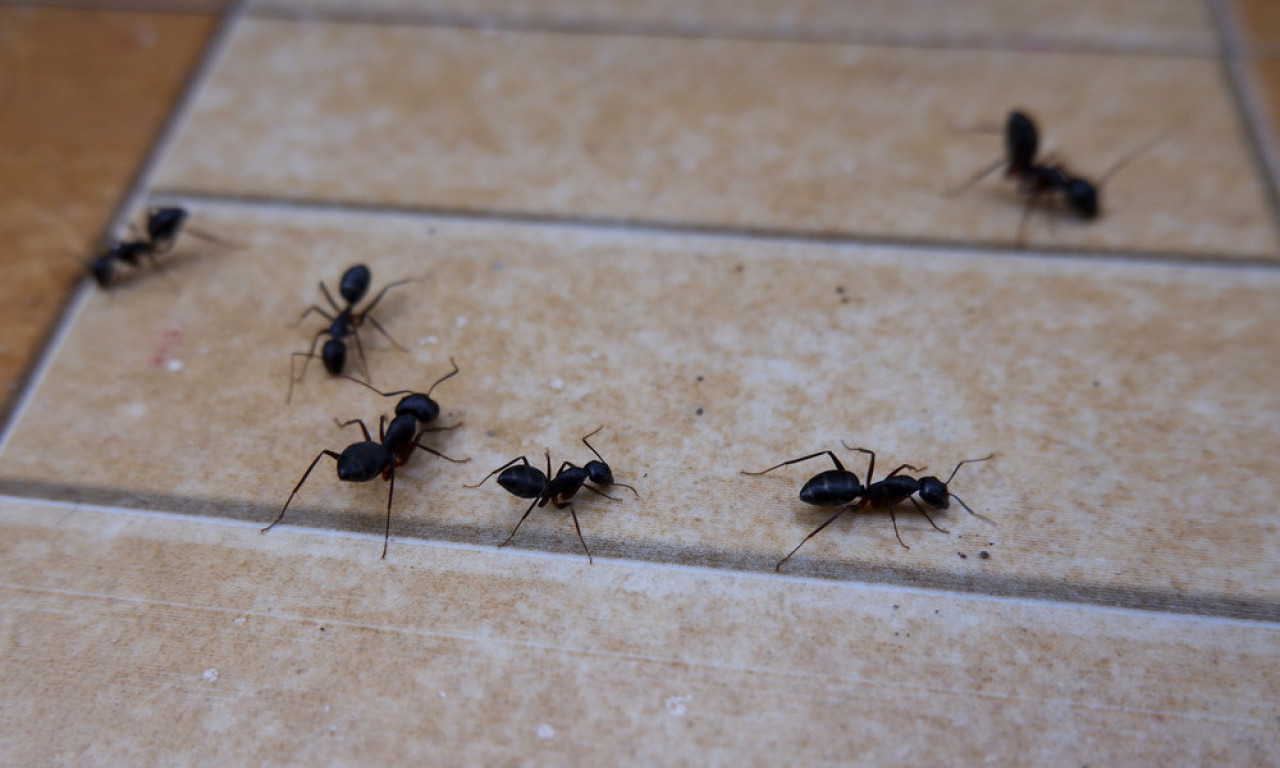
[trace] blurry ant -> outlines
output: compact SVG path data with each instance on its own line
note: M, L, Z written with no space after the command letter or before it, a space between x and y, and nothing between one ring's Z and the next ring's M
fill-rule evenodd
M362 419L356 419L337 424L342 428L358 423L364 435L364 441L350 445L339 454L330 450L324 450L315 458L293 490L281 511L272 523L261 530L265 533L282 520L290 504L321 458L328 456L336 460L338 479L348 482L366 482L380 476L389 481L389 486L382 558L386 558L389 536L395 468L406 463L416 447L453 463L466 463L470 458L454 459L420 442L425 433L452 430L460 427L461 423L452 426L427 428L418 425L431 422L438 416L439 406L429 395L436 385L459 373L455 362L452 371L434 383L427 394L410 393L397 405L396 414L388 426L385 415L380 417L378 442L373 441ZM379 393L390 397L407 391L392 393Z
M89 264L88 271L98 285L103 288L108 288L121 280L121 264L136 270L142 267L144 258L153 268L160 269L156 256L170 251L183 228L188 215L185 209L178 207L163 208L154 208L149 211L145 233L135 239L118 242L114 244ZM216 237L194 230L187 230L191 235L223 245L232 245Z
M316 358L315 347L322 335L330 337L322 346L320 358L329 374L340 375L345 368L347 356L347 337L354 338L364 374L368 376L367 363L358 330L366 319L398 349L405 350L370 313L390 289L409 283L411 278L387 284L361 312L355 312L355 306L368 292L371 281L371 272L367 266L360 264L348 268L341 277L339 292L346 304L345 308L339 306L323 281L318 284L334 315L317 305L308 307L299 319L299 323L314 311L330 321L329 327L317 331L307 352L293 352L291 358L290 384L286 401L290 402L295 383L303 378L310 360ZM294 369L297 357L305 358L302 371L295 375Z
M1023 241L1026 223L1032 208L1038 201L1059 193L1065 207L1080 218L1087 221L1096 219L1100 212L1099 191L1109 178L1161 140L1163 136L1149 141L1116 162L1096 183L1074 175L1062 164L1035 162L1039 146L1038 130L1034 121L1024 112L1013 110L1008 115L1004 131L1006 155L983 168L948 196L958 196L1003 165L1005 169L1004 177L1016 179L1019 190L1027 199L1018 232L1018 243Z
M598 486L605 487L615 485L629 489L639 498L635 487L615 481L612 470L588 440L603 429L602 425L581 440L597 458L580 467L567 461L563 462L555 475L551 476L551 462L548 450L546 454L546 472L531 465L526 456L519 456L491 472L477 484L463 487L478 488L497 473L497 483L515 497L533 500L510 534L499 546L506 546L535 507L544 507L549 503L559 509L569 508L580 541L591 564L593 559L582 535L578 518L571 500L581 488L611 500L618 500L598 488L586 484L588 480Z

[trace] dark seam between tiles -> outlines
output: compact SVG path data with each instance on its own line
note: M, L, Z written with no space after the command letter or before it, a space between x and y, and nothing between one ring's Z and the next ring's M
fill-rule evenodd
M1148 587L1066 582L1053 579L977 571L959 574L928 568L797 556L777 578L813 578L1007 598L1027 598L1059 603L1275 623L1280 621L1280 599L1234 597L1206 592L1180 593ZM42 481L0 480L0 494L61 502L266 524L279 511L275 503L250 503L152 493L140 493L118 488L80 487ZM757 574L773 574L778 556L649 541L626 541L595 536L590 538L593 556ZM367 536L369 541L352 541L352 558L367 556L369 563L378 563L385 517L379 508L358 515L299 505L292 516L266 536L288 536L291 527L316 532L331 530ZM404 519L393 514L389 558L394 560L397 543L409 539L424 543L436 541L495 547L505 536L507 529ZM512 548L578 556L586 561L570 523L530 528ZM992 561L972 558L977 568ZM875 546L897 546L890 541Z
M619 217L565 216L517 211L370 204L333 200L243 195L229 195L160 188L152 190L152 203L162 205L183 203L195 206L255 208L261 206L305 213L347 213L353 215L415 217L499 224L572 228L640 235L689 235L728 239L745 239L768 243L900 248L904 250L934 254L965 251L1033 258L1086 258L1101 262L1240 269L1280 270L1280 253L1272 257L1134 249L1097 250L1083 247L1043 245L1027 247L1011 243L932 238L877 236L835 231L811 231L781 227L760 227Z
M1258 101L1259 94L1249 86L1249 78L1244 69L1247 65L1242 52L1243 48L1233 16L1222 0L1205 0L1212 12L1221 48L1227 54L1221 61L1222 76L1230 93L1243 134L1244 143L1262 179L1264 192L1274 231L1280 236L1280 160L1277 156L1277 149L1270 139L1265 113Z
M1190 45L1166 44L1135 45L1109 44L1083 40L1054 41L1025 36L972 34L956 38L940 35L928 35L857 33L843 35L801 30L771 31L768 25L725 25L713 23L675 24L659 22L615 22L530 16L510 17L453 11L416 11L333 9L291 9L282 5L261 3L245 12L247 17L268 20L383 26L411 26L447 29L608 36L810 44L830 44L939 50L1007 51L1012 52L1193 58L1213 58L1221 55L1220 49Z

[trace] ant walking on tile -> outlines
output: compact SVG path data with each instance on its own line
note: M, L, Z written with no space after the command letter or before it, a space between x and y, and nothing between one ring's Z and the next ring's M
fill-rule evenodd
M326 456L336 460L338 478L345 482L365 482L381 477L389 481L383 551L381 556L384 560L387 554L396 467L406 464L416 447L453 463L466 463L470 458L454 459L420 442L426 433L451 430L461 427L461 423L447 427L425 427L439 415L439 405L429 397L436 385L459 373L451 358L453 370L435 382L426 394L406 392L380 393L389 396L409 393L397 406L396 415L388 425L385 415L380 417L378 442L373 440L362 419L337 422L340 429L357 423L364 436L364 440L350 445L340 453L327 449L320 452L306 470L277 516L262 532L268 531L282 520L289 506L320 460Z
M308 352L293 352L291 358L290 383L286 402L290 402L295 383L303 378L310 360L316 358L315 348L321 337L328 336L318 356L330 374L340 375L345 368L347 357L347 338L354 338L363 373L368 377L367 363L358 330L366 320L398 349L405 350L370 313L390 289L412 282L410 278L387 284L363 310L357 312L355 307L367 294L371 281L371 272L367 266L360 264L347 268L340 280L339 293L346 305L340 307L323 281L318 284L333 313L315 304L307 308L299 319L299 323L312 313L318 313L331 323L328 327L316 332ZM305 359L301 372L294 374L298 357Z
M517 498L533 500L510 534L499 546L506 546L513 538L519 528L536 507L544 507L550 504L559 509L569 509L579 539L591 564L593 559L582 535L578 518L571 500L581 488L611 500L618 500L599 489L615 485L629 489L639 498L635 487L615 481L611 468L587 440L604 429L602 425L581 439L597 458L580 467L565 460L552 477L550 454L546 452L546 472L531 465L523 454L489 473L478 484L463 486L476 489L496 474L498 484Z
M887 510L890 514L896 537L900 545L909 549L901 537L896 520L895 506L908 499L934 528L945 533L915 498L916 493L927 504L936 509L947 509L953 497L971 514L989 522L993 521L976 513L960 498L950 493L948 485L963 464L990 460L994 454L980 458L964 460L958 463L946 482L932 476L916 478L901 473L905 470L918 472L924 469L907 464L900 465L879 481L871 482L874 473L875 453L865 448L854 448L842 442L846 449L868 454L867 486L863 487L854 473L847 471L831 451L824 451L778 464L760 472L742 472L749 475L762 475L782 467L824 455L830 456L836 468L813 476L801 490L801 500L817 506L841 506L840 510L811 532L774 567L776 571L812 538L848 511Z
M1039 202L1058 196L1067 209L1081 219L1088 221L1096 219L1100 212L1099 193L1104 184L1120 170L1164 139L1163 135L1149 141L1118 160L1096 183L1070 172L1065 165L1051 161L1037 162L1036 158L1039 148L1039 131L1031 117L1019 110L1013 110L1008 115L1004 130L1005 156L982 168L958 188L949 193L949 197L958 196L1004 165L1004 177L1015 179L1019 192L1027 199L1019 225L1017 243L1024 242L1026 225L1032 208Z

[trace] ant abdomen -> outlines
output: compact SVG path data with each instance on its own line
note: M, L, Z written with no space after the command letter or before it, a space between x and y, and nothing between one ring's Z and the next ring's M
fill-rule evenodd
M380 443L369 441L364 441L350 445L344 449L337 461L337 473L340 480L350 482L367 482L379 476L391 462L390 451Z
M850 473L841 469L834 469L819 473L806 482L799 494L801 500L810 505L830 507L846 504L863 491L859 481Z
M517 497L527 499L538 498L546 487L548 482L546 474L541 470L527 464L517 464L503 470L497 479L498 484L508 492Z

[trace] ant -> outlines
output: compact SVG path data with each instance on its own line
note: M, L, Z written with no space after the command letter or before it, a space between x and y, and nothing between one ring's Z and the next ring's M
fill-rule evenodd
M544 507L550 503L558 509L569 509L580 541L591 564L593 559L582 535L577 515L571 500L581 488L611 500L618 500L598 488L585 484L589 481L600 487L615 485L629 489L639 498L635 487L615 481L612 470L588 440L603 429L602 425L582 438L582 442L594 453L598 460L588 461L585 466L578 466L566 461L562 463L555 475L551 475L551 459L548 451L546 455L546 473L530 464L526 456L519 456L491 472L477 484L463 487L478 488L497 473L497 484L516 497L533 500L510 534L499 546L506 546L535 507Z
M453 370L434 383L427 394L410 393L397 405L396 414L388 426L385 414L379 418L379 441L374 442L362 419L338 423L339 429L358 423L365 440L350 445L340 453L325 449L317 455L293 490L279 514L262 532L268 531L282 520L290 504L321 458L328 456L336 460L338 479L348 482L367 482L380 476L389 481L389 486L383 548L381 558L385 559L387 554L394 487L395 467L406 464L415 447L454 463L466 463L470 458L454 459L420 442L425 433L457 429L462 423L453 426L428 428L419 425L431 422L438 416L439 406L429 395L436 385L459 373L451 358ZM392 393L378 393L387 396L403 394L407 391Z
M329 374L340 375L345 368L347 356L346 338L354 337L362 366L367 377L367 363L358 330L366 319L397 348L405 350L370 313L390 289L409 283L411 278L387 284L361 312L355 311L355 307L368 292L372 274L367 266L359 264L346 269L340 280L339 292L346 304L345 308L339 306L323 281L318 284L334 315L317 305L308 307L299 319L299 323L314 311L330 321L330 326L317 332L308 351L291 353L291 381L286 402L290 402L295 383L303 378L310 360L317 357L315 347L322 335L330 337L322 346L320 358ZM293 367L298 357L304 358L303 370L295 376Z
M934 528L945 533L946 529L940 528L914 497L917 493L925 503L937 509L949 509L949 499L954 498L971 514L989 522L993 521L974 512L962 499L950 493L948 486L961 465L992 459L994 454L980 458L961 461L945 482L931 475L919 479L900 473L906 470L917 472L924 470L908 464L900 465L879 481L871 482L874 473L875 453L865 448L854 448L842 442L846 449L869 454L868 484L863 488L854 473L846 471L831 451L820 452L779 464L760 472L743 472L749 475L761 475L787 465L824 455L830 456L836 468L812 477L801 490L801 500L819 506L843 506L838 512L809 534L774 567L776 571L797 552L800 547L846 512L868 509L889 511L898 542L905 548L910 549L902 539L897 525L894 507L908 499Z
M187 218L187 211L181 207L152 208L148 216L145 235L137 239L122 241L114 244L89 264L89 273L101 288L108 288L120 279L120 265L124 264L136 269L141 268L144 257L155 268L160 269L155 255L166 253L171 250ZM192 232L198 236L219 242L216 238Z
M1035 122L1024 112L1012 110L1007 117L1004 132L1006 156L981 169L949 196L958 196L1003 165L1005 166L1004 177L1016 179L1020 193L1028 198L1019 227L1018 241L1022 241L1026 223L1032 207L1037 201L1051 195L1060 194L1065 207L1080 218L1087 221L1096 219L1100 212L1099 191L1108 179L1147 150L1163 137L1155 139L1141 146L1116 162L1096 183L1074 175L1063 164L1037 163L1036 158L1039 147L1039 134Z

